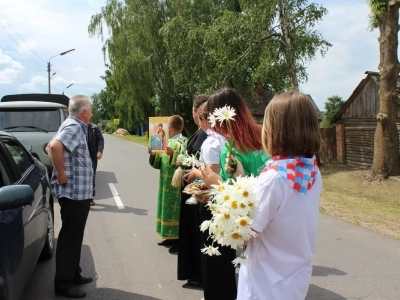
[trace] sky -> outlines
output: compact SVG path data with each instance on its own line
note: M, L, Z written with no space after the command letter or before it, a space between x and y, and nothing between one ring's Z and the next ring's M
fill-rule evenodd
M76 94L84 94L90 96L105 87L104 81L99 77L104 75L105 68L102 47L103 43L99 37L88 37L88 27L91 16L100 12L107 0L0 0L0 98L8 94L31 93L48 93L48 74L47 67L49 60L51 65L51 92L60 94L64 93L70 97ZM300 91L311 95L320 110L324 110L324 104L329 97L336 95L346 101L365 75L365 71L378 71L379 57L378 30L370 31L368 27L369 8L365 0L309 0L325 7L329 14L315 27L332 46L323 58L318 52L313 61L307 65L308 82L300 84ZM74 51L62 56L58 54L74 48Z

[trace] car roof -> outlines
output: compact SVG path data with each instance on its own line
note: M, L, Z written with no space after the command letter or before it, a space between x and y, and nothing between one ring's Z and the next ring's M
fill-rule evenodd
M8 132L0 130L0 136L6 136L14 138L16 137L14 136Z
M33 108L67 108L66 106L58 103L49 102L31 101L11 101L9 102L0 102L0 108L28 108L26 109Z
M62 94L51 94L35 93L31 93L29 94L22 94L6 95L1 98L1 102L6 102L25 101L46 102L58 103L63 105L68 106L69 100L69 99L66 95Z

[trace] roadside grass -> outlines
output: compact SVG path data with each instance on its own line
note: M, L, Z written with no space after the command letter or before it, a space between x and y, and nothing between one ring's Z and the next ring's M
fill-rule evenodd
M400 240L400 176L392 177L385 181L377 182L372 182L368 181L370 169L362 169L344 165L324 165L320 168L323 180L323 188L321 197L320 208L321 212L347 221L382 234L390 236ZM140 144L147 147L149 142L147 136L118 136L114 136Z
M376 182L368 180L370 171L369 169L361 169L343 165L322 165L320 168L323 180L323 189L321 197L320 210L325 213L342 219L385 235L400 239L400 176L392 177L385 181Z
M125 140L126 140L148 147L149 145L149 140L147 136L148 135L143 136L131 135L127 136L115 135L111 135Z

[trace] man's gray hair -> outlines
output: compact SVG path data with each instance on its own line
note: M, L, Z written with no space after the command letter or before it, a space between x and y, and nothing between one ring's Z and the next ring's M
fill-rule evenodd
M84 95L81 95L80 94L73 96L69 101L69 106L68 108L70 117L71 116L79 116L79 115L83 109L89 109L93 106L92 105L90 98Z

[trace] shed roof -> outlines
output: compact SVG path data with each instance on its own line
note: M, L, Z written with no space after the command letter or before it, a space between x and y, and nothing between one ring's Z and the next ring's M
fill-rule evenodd
M341 118L343 114L347 109L354 101L359 93L364 87L368 81L369 80L373 80L379 87L380 85L380 73L378 72L370 71L366 71L367 76L363 79L361 81L344 104L341 109L335 116L333 120L335 122L336 122ZM397 88L399 101L399 105L400 103L400 77L399 75L397 82Z

